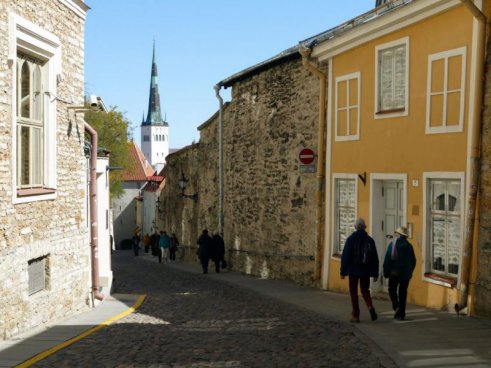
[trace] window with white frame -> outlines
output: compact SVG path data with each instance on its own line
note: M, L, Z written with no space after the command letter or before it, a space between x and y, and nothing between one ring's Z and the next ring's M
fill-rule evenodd
M17 188L23 189L28 188L38 188L43 186L44 182L43 158L44 156L44 116L43 112L44 98L44 92L43 87L46 76L44 65L46 63L18 52L17 59L17 91L16 95L17 99L16 119L17 133Z
M347 238L353 233L353 228L356 218L356 179L348 177L339 177L334 179L334 230L334 245L333 249L335 254L341 254Z
M377 77L376 84L376 114L403 115L407 115L408 109L408 90L409 46L409 39L408 37L381 45L376 47L376 73Z
M426 133L438 133L459 132L463 131L465 92L466 70L466 47L459 48L431 55L428 58L427 103L426 128Z
M360 121L360 72L354 73L336 78L335 107L336 141L353 140L359 139Z
M429 272L446 276L457 277L458 275L461 258L460 254L462 241L462 184L460 179L453 179L431 178L427 180L428 201L427 220L427 249L429 260Z
M12 136L12 162L13 199L14 203L55 198L56 180L56 97L57 77L61 72L61 43L57 37L38 26L10 12L9 17L9 40L8 59L12 66L13 90L13 100L12 119L13 123Z

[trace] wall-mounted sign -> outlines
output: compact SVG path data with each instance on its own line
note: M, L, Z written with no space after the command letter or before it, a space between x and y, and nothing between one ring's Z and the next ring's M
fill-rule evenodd
M299 156L299 158L300 162L304 165L309 165L313 163L315 159L315 153L312 149L308 148L304 148L300 151Z
M314 173L316 172L316 168L315 165L299 165L299 172L302 173Z

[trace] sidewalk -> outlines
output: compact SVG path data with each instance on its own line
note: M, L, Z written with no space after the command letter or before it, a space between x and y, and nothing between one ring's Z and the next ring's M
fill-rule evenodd
M83 313L70 317L59 322L53 326L24 334L19 335L11 340L0 341L0 367L14 367L37 355L50 349L58 347L71 339L80 337L84 334L90 333L92 328L96 329L101 327L107 321L118 318L121 314L128 313L130 308L137 302L139 295L119 294L115 294L111 296L106 296L102 304L95 308Z
M383 366L392 367L394 361L398 367L414 367L491 368L491 321L464 317L458 318L455 314L413 306L408 306L406 321L395 321L389 301L377 299L374 302L380 319L372 323L360 297L362 309L361 323L352 325L359 337L364 338L380 358ZM25 336L17 336L15 340L0 342L0 367L13 367L35 355L82 334L86 331L126 312L137 302L139 295L116 294L106 298L101 306L79 315L69 318L46 330ZM241 287L253 290L259 293L314 312L333 320L347 322L350 316L350 300L348 295L328 292L301 286L285 281L260 279L234 272L213 273L210 267L211 273L201 276L220 280ZM174 263L161 266L201 275L199 264ZM143 254L141 259L147 262L157 262L157 258Z

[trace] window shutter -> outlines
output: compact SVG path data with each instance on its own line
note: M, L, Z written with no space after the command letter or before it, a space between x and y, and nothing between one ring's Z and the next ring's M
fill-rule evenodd
M406 50L405 46L401 46L394 50L394 62L395 66L394 83L394 103L393 108L405 108L406 72Z
M380 104L379 109L383 111L393 108L392 103L394 97L393 94L393 75L394 71L393 64L393 50L383 50L380 54L380 84L379 88L380 92Z

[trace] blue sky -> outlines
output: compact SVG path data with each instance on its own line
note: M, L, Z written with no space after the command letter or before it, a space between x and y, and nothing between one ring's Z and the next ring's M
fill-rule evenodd
M269 58L307 38L338 25L373 8L376 0L129 0L85 0L91 8L87 16L85 34L85 82L86 94L100 95L108 106L116 106L131 123L134 138L140 145L140 125L143 113L147 113L148 103L153 39L156 44L156 56L158 67L161 108L169 123L169 138L171 148L180 148L200 139L196 128L219 109L213 86L218 82L242 70ZM221 92L226 101L230 99L230 88Z

